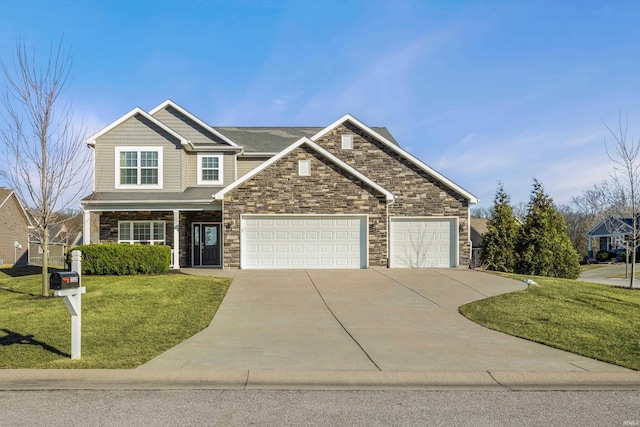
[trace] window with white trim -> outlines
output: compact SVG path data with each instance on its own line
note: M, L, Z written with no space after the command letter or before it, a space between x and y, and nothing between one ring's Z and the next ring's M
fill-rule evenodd
M298 172L299 176L310 176L310 160L299 160L298 165Z
M119 221L118 228L118 242L132 244L136 243L145 244L165 244L165 235L166 225L165 221Z
M116 178L115 187L119 189L124 188L162 188L162 175L163 155L162 147L116 147L116 157L115 161L116 169Z
M223 185L223 154L198 153L198 158L197 185Z
M341 138L341 148L344 149L353 149L353 135L342 135Z

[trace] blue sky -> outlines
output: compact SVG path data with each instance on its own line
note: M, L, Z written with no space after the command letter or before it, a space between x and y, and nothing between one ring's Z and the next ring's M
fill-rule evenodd
M640 136L640 2L628 1L324 1L206 1L202 0L108 1L0 1L0 57L8 61L19 37L43 54L62 37L73 54L73 80L70 92L78 117L83 119L91 134L137 106L147 110L170 98L213 126L326 126L348 112L370 126L386 126L404 148L480 198L480 206L490 206L499 180L515 202L528 200L533 176L539 179L557 203L568 203L571 197L607 178L612 167L605 151L606 123L616 125L620 110L629 116L631 135Z

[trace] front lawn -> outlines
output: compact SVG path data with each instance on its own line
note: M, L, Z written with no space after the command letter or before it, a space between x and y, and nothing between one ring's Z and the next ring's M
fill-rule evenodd
M168 274L156 276L85 276L82 281L88 292L82 295L82 357L78 360L70 360L71 329L69 313L61 298L40 299L40 276L31 272L2 269L0 275L0 368L135 368L205 328L211 320L223 298L230 283L229 279L190 276L182 274Z
M460 312L470 319L488 328L596 359L637 370L640 370L640 291L616 288L611 286L581 282L575 280L533 277L539 285L532 285L524 290L473 302L460 307ZM529 276L507 275L517 280L525 280Z

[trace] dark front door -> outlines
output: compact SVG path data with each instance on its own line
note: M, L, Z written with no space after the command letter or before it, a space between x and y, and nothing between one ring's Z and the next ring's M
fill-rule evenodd
M220 266L220 224L194 224L193 237L193 266Z

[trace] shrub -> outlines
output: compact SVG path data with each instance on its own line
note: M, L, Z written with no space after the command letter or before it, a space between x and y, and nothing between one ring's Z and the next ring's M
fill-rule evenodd
M121 275L144 274L159 274L168 271L170 267L171 247L162 245L135 245L111 243L109 244L96 244L79 246L73 249L82 251L82 274L93 275ZM71 254L69 253L67 262L71 263Z
M604 262L608 261L613 258L615 254L611 252L603 250L601 250L596 253L596 259L600 262Z

